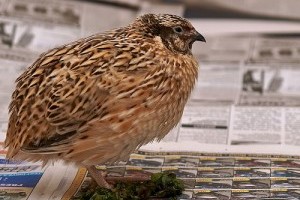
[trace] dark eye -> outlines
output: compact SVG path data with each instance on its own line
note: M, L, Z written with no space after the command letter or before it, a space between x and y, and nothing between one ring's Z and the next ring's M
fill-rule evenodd
M174 27L173 29L175 33L182 33L183 32L183 28L180 26L176 26L178 27Z

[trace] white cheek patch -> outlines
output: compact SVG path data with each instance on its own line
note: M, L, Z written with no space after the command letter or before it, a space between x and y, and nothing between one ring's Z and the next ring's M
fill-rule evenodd
M157 45L158 44L160 47L164 47L164 45L160 36L155 36L154 38L154 42L155 40Z

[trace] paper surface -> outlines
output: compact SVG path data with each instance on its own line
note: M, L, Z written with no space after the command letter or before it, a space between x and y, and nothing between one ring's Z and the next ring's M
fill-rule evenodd
M230 199L273 198L300 199L300 160L299 156L300 146L300 84L299 80L300 70L300 23L279 21L250 20L193 19L192 22L201 33L206 36L207 43L195 44L193 50L200 63L200 71L197 84L186 107L180 124L159 143L155 142L142 147L140 152L132 155L127 163L113 166L98 166L98 170L108 170L110 176L130 176L137 173L145 173L149 174L164 171L172 171L185 181L187 191L178 199ZM92 4L75 1L44 1L30 0L22 1L13 0L9 1L0 1L0 143L4 141L7 127L8 115L8 105L15 86L14 81L42 52L48 49L94 33L125 25L132 21L138 13L143 13L155 10L156 6L145 2L140 4L136 0L134 5L142 8L138 11L97 4ZM59 162L42 167L40 163L12 163L5 160L5 149L1 149L0 162L0 198L9 199L78 199L81 193L91 180L85 169ZM183 15L184 6L179 4L175 6L160 5L158 10ZM108 18L109 13L115 13L114 17Z

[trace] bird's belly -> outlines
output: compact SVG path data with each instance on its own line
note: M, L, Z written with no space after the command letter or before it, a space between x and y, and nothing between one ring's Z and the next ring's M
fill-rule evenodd
M179 113L172 113L172 115L168 114L155 115L155 118L151 115L140 117L138 121L129 129L127 133L122 135L122 136L114 139L116 140L111 142L119 145L114 145L110 147L111 148L107 150L114 153L111 154L111 158L105 159L108 163L112 163L120 161L126 161L133 152L143 145L144 145L155 140L160 140L164 138L174 126L176 126L180 119L182 111L177 112ZM103 160L103 155L99 155L99 160Z
M92 142L95 142L95 147L91 152L83 151L81 155L76 157L78 163L82 163L86 165L105 164L109 163L109 164L123 160L127 160L130 154L134 152L139 147L156 139L161 140L179 121L183 111L183 106L176 109L167 106L158 108L158 110L152 110L139 113L131 117L127 116L125 121L120 122L117 120L114 122L101 122L109 127L108 129L112 129L112 133L104 137L104 133L98 135ZM117 118L121 114L113 116Z
M139 141L138 146L140 146L148 143L151 142L156 139L159 140L163 139L170 131L173 128L177 125L180 120L181 116L182 116L183 108L180 107L176 109L174 108L170 108L166 107L154 111L154 112L150 114L146 114L138 118L137 123L138 124L136 129L139 135Z

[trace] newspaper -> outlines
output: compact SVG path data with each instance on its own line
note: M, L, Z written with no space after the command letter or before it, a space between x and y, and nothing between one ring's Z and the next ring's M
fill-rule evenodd
M186 107L180 123L160 142L154 142L142 147L126 162L110 166L98 166L98 169L107 171L109 176L117 177L124 176L131 176L138 173L149 174L165 171L171 171L184 181L186 189L180 199L270 199L274 198L289 199L300 199L300 134L300 87L299 83L300 67L300 27L289 22L284 29L279 27L285 22L272 22L272 29L262 25L263 21L233 22L244 25L239 28L235 27L235 32L223 28L225 32L215 30L221 22L217 20L195 20L191 22L204 34L207 40L206 44L195 44L193 50L200 62L200 72L196 86ZM91 34L127 24L141 13L169 11L179 15L184 15L184 4L173 5L134 1L134 6L141 9L124 8L107 4L97 4L80 1L28 0L1 0L0 5L0 145L5 140L8 118L8 105L15 86L13 81L44 51L53 47ZM92 180L86 169L60 162L51 163L45 167L38 163L5 161L5 149L1 148L0 167L0 199L64 199L79 199L80 195ZM291 18L296 18L297 14L293 12ZM280 14L289 15L282 9ZM115 17L108 18L112 12Z
M182 200L193 199L220 199L224 200L231 199L300 199L300 193L299 189L300 183L300 161L299 156L291 156L289 157L277 155L245 154L220 154L176 151L165 152L151 151L140 151L132 155L126 165L106 166L99 166L98 169L106 171L108 177L133 176L137 174L144 175L161 172L172 172L184 182L185 190L182 195L177 198ZM91 178L87 177L84 185L72 199L78 199L81 193L85 188Z

